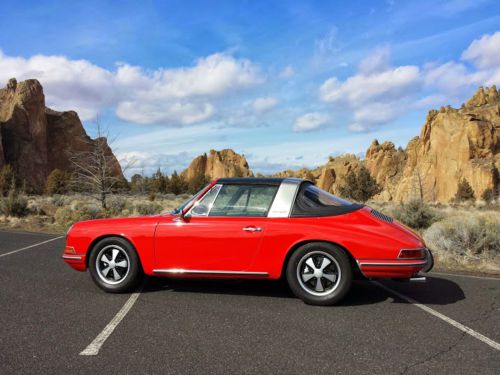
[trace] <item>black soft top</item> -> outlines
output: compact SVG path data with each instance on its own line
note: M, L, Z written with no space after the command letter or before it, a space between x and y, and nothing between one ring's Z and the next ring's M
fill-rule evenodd
M315 185L308 181L304 181L300 186L294 203L292 209L291 217L314 217L335 216L350 213L360 209L365 205L354 203L339 205L325 205L312 200L306 196L306 190L308 186Z
M280 185L285 178L258 178L248 177L246 178L221 178L217 179L217 183L225 184L242 185L240 184L249 185L274 185L272 186Z

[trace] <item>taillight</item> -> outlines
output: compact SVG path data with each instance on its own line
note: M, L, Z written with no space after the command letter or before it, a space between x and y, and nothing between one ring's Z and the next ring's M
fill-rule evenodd
M421 249L401 249L398 256L398 259L424 259L425 257L425 249L419 248Z

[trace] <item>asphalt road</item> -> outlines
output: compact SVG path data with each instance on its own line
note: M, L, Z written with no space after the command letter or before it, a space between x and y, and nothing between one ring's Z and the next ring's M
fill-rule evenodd
M261 374L292 373L449 374L500 374L500 368L500 340L500 279L477 278L430 273L426 283L410 284L385 281L381 284L400 293L399 297L373 282L356 282L350 294L341 305L332 307L310 307L294 297L280 282L181 280L155 279L148 281L135 302L103 343L97 356L79 355L108 325L132 296L106 294L95 287L88 274L73 271L60 258L65 239L47 235L0 231L0 374L133 373L256 373ZM473 332L467 333L453 325L452 321L463 324ZM441 314L441 318L425 310L426 306ZM475 333L486 336L490 344L476 337ZM411 304L401 296L416 300Z

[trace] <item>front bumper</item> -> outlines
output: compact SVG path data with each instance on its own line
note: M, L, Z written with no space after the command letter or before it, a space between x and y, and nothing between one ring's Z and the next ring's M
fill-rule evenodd
M432 253L429 249L425 248L425 259L405 260L394 259L392 260L357 260L359 269L366 278L400 278L407 279L416 276L420 271L429 272L432 268L434 264Z
M62 257L64 261L65 262L71 267L76 270L84 272L85 270L86 272L86 259L85 255L75 254L63 254Z

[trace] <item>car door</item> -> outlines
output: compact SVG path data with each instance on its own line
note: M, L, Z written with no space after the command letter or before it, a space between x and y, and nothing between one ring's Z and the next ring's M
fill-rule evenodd
M251 264L260 247L262 236L266 229L267 213L277 191L278 186L242 184L216 184L195 204L182 220L178 217L168 217L158 225L156 233L155 250L155 269L165 272L219 273L244 272Z

